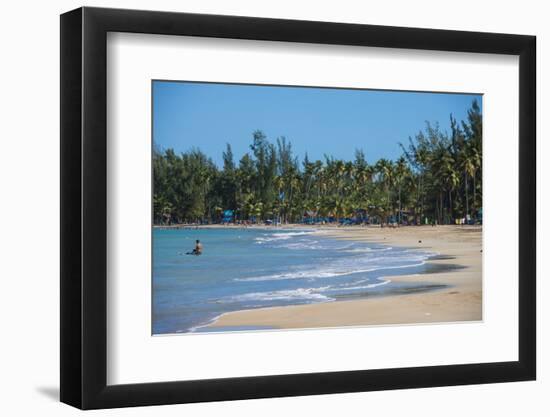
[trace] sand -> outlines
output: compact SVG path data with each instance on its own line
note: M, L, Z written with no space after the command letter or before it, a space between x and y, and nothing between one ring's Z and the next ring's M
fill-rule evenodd
M281 329L356 326L421 323L475 321L482 320L482 228L478 226L411 226L392 229L388 228L352 226L348 227L328 228L328 233L335 238L375 242L395 246L421 249L439 253L438 259L430 260L430 264L450 267L444 272L405 276L385 277L395 281L412 281L430 284L446 284L443 289L426 292L402 295L394 295L305 305L264 308L226 313L209 325L218 328L231 327L270 328Z

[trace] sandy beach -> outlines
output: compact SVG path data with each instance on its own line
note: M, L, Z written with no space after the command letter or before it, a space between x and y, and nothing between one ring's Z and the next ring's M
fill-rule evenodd
M429 284L441 284L446 285L442 289L410 294L385 296L304 305L263 308L225 313L208 326L212 328L266 328L285 329L421 323L476 321L482 320L482 226L415 226L395 228L365 227L333 227L325 228L324 232L335 238L380 243L386 245L420 249L438 253L437 257L428 261L436 272L419 275L391 276L384 277L396 281L411 281Z

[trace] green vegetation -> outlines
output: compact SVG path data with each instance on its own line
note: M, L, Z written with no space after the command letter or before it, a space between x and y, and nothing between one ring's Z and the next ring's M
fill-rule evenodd
M224 210L233 210L237 221L245 220L255 222L270 220L286 223L327 219L338 221L345 218L364 219L367 214L371 222L426 223L450 224L457 218L474 217L482 205L482 116L476 100L468 111L467 120L459 123L450 115L450 132L442 131L439 126L426 123L426 128L401 146L402 156L395 161L381 159L372 165L368 163L363 150L356 150L354 161L339 160L325 154L324 160L310 161L307 155L301 162L293 153L291 142L282 137L271 143L260 130L254 132L250 151L235 162L230 144L223 153L223 167L219 168L197 148L178 155L171 149L163 151L155 149L153 157L154 185L154 223L159 224L221 222Z

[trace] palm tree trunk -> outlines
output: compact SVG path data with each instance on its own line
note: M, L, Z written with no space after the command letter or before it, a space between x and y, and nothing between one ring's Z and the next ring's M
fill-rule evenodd
M450 188L449 193L449 221L452 225L453 213L452 196L452 191Z
M467 220L469 213L469 205L468 186L468 177L466 169L465 172L465 176L464 174L465 180L465 189L466 207L466 211L465 216L466 220Z
M390 199L390 190L388 184L387 187L387 194L388 204L389 212L392 213L392 207Z
M422 176L420 174L419 177L417 194L417 207L419 211L419 213L418 213L420 217L419 222L416 223L418 224L422 224L422 213L421 194L421 180Z
M398 225L401 225L402 220L401 205L401 183L399 186L399 217L399 221Z
M476 172L474 172L473 179L473 208L475 212L476 206Z
M424 191L423 193L424 185L424 173L422 173L421 180L421 221L422 223L422 218L425 217L424 206Z
M443 194L440 190L439 197L440 195L440 199L439 210L440 210L439 217L439 224L442 224L443 222Z

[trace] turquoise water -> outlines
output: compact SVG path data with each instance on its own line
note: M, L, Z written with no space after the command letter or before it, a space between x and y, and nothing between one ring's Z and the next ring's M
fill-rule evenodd
M216 229L155 229L153 233L153 334L180 333L200 331L217 331L201 327L225 312L265 307L316 303L431 289L424 284L391 282L383 276L426 272L427 268L425 261L435 254L424 251L330 238L325 233L306 230L220 228ZM200 256L184 255L193 249L196 238L204 244L204 253Z

